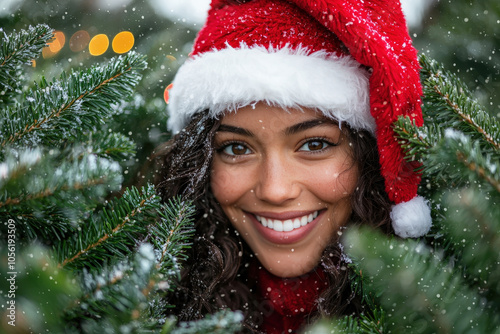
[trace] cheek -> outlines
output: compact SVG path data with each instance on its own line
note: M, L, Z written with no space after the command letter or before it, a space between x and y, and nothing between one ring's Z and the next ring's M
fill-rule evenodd
M316 173L311 173L312 183L316 192L320 198L327 202L334 201L349 196L353 194L359 177L358 169L356 165L348 164L342 164L338 165L332 164L333 165L328 165L321 169Z
M218 202L223 206L234 205L237 201L240 198L251 189L251 186L243 180L248 180L248 177L244 177L246 173L242 168L233 168L214 159L210 179L210 185L213 193Z

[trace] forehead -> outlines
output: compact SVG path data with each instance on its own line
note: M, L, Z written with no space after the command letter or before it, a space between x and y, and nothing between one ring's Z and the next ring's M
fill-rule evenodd
M236 111L226 113L221 120L221 124L231 125L248 128L251 127L263 127L269 130L280 130L301 122L313 119L326 119L321 112L315 110L310 108L289 108L285 109L275 106L271 106L265 103L259 102L259 103L241 108ZM332 121L327 122L331 123Z

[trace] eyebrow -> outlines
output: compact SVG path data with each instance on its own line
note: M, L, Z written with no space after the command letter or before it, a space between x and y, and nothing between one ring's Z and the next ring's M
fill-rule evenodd
M298 123L289 127L284 130L285 135L292 135L320 125L337 124L336 121L324 118L317 118L319 119L314 119ZM250 137L255 137L254 133L248 130L243 128L225 124L221 124L217 131L224 132L228 132Z
M229 132L242 135L251 137L255 137L255 135L250 131L246 129L239 127L223 124L221 124L217 130L217 132Z
M309 129L318 126L323 125L336 124L338 123L334 121L329 119L323 118L317 118L319 119L314 119L299 123L291 126L285 129L285 135L292 135Z

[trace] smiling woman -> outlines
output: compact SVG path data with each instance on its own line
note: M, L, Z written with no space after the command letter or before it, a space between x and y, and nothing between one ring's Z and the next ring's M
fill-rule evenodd
M244 311L246 332L293 333L321 315L358 314L364 307L350 288L348 258L342 251L341 238L344 229L355 224L369 225L403 237L417 237L426 233L430 225L430 211L416 192L420 177L412 170L418 166L406 161L392 130L392 122L403 114L422 124L418 64L398 1L353 1L213 0L206 24L197 37L191 57L179 70L170 90L169 128L175 135L166 147L157 181L159 192L165 201L178 194L192 200L197 208L196 237L176 290L169 302L175 306L173 312L182 320L196 319L223 308ZM345 29L356 21L355 29Z
M339 228L345 225L351 213L351 197L354 192L358 177L358 168L352 157L352 150L346 137L339 128L338 124L311 109L295 110L287 112L279 108L259 104L242 108L238 112L225 115L215 136L216 152L212 162L211 190L227 216L264 267L278 277L293 277L302 275L314 269L327 245L337 238Z

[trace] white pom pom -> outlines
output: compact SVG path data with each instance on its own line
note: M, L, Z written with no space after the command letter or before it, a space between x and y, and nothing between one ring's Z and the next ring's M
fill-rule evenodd
M429 231L432 224L431 213L427 202L422 196L417 196L407 202L401 203L394 206L393 207L390 215L392 220L392 224L395 234L403 238L414 238L423 236Z

